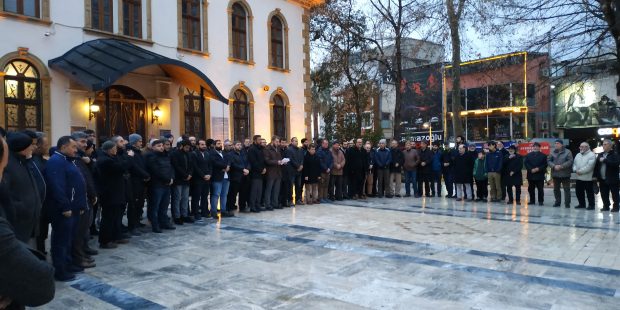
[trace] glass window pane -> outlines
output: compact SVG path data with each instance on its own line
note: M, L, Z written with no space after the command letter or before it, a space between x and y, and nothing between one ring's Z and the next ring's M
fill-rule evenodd
M4 0L4 11L9 12L18 13L17 10L17 1L19 0Z
M28 127L35 127L37 126L38 118L38 108L35 106L30 105L26 105L25 108L25 126Z
M466 97L467 99L467 105L466 110L487 109L487 92L486 88L475 88L467 89Z
M37 82L24 82L24 99L32 100L36 100L37 98Z
M495 85L489 86L488 90L488 94L489 108L494 108L510 106L511 105L510 98L510 84L506 84L504 85Z
M38 17L37 6L36 1L41 1L39 0L23 0L23 7L24 11L23 14L27 16Z
M14 80L6 79L5 77L5 98L18 98L18 81Z

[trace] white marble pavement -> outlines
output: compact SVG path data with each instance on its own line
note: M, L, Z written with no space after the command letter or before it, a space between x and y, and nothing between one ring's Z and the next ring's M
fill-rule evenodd
M352 200L244 215L204 225L183 225L174 231L132 238L130 243L113 250L101 250L97 258L97 267L86 271L76 282L58 283L55 301L41 308L50 309L404 309L618 309L620 304L620 219L618 214L551 207L553 197L547 196L547 206L459 202L444 198L407 198Z

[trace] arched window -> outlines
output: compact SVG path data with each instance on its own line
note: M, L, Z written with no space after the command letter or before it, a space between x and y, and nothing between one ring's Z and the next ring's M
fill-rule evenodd
M274 67L280 68L284 68L284 29L283 24L281 20L278 16L273 16L271 19L271 52L271 61L270 65Z
M233 98L233 136L234 140L240 141L244 141L245 138L250 138L250 109L249 104L246 93L241 90L235 90Z
M248 45L247 41L248 19L247 13L243 6L238 3L232 5L231 29L232 33L232 57L241 60L248 61Z
M185 134L201 138L206 138L205 131L205 107L201 98L200 93L187 89L186 88L184 98L184 130Z
M91 0L91 8L92 28L95 29L111 32L113 31L113 5L112 0Z
M275 95L273 98L273 134L279 137L283 138L287 138L286 117L286 107L285 103L283 99L280 95Z
M5 107L5 123L8 130L25 130L42 131L41 82L38 72L31 63L21 60L16 60L7 64L4 69L4 75L5 91L4 95Z

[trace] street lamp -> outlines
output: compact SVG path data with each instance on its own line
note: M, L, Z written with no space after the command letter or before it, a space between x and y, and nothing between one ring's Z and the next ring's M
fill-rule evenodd
M95 118L100 109L99 105L91 101L93 100L89 97L88 99L89 117L89 122L94 118Z
M429 144L432 144L433 140L432 131L432 123L436 123L439 121L437 117L432 117L428 122L424 122L422 125L423 128L429 130Z

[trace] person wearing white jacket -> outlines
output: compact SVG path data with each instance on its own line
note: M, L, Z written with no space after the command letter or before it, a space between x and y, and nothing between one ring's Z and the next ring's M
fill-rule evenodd
M595 204L592 178L594 169L596 162L596 155L591 151L588 143L582 142L579 147L580 151L575 157L573 163L573 172L576 173L576 194L579 204L579 205L574 208L586 208L585 201L585 195L587 195L588 203L587 209L594 209Z

